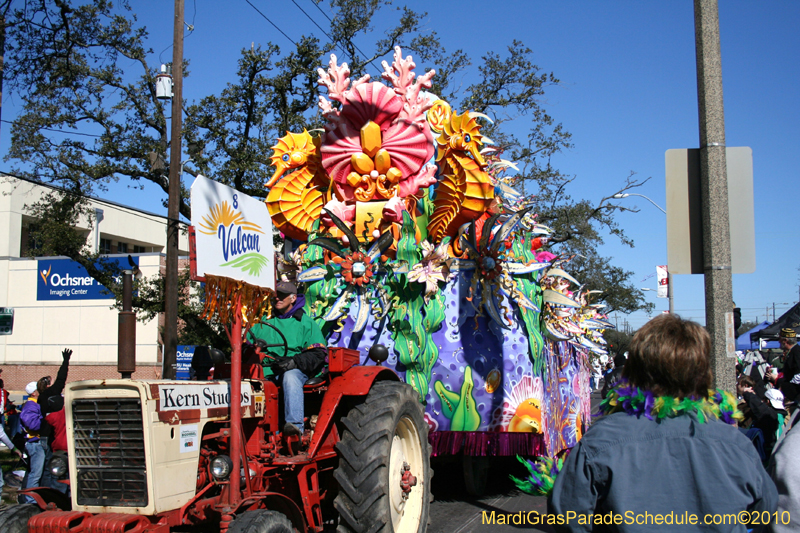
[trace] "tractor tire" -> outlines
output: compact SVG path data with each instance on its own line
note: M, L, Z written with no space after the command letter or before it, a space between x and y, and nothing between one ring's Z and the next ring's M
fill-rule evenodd
M246 511L235 518L228 530L231 533L293 533L294 529L290 520L284 515L278 512L263 510Z
M340 487L334 505L339 514L338 532L424 533L428 526L430 502L430 447L428 443L428 429L418 395L412 387L404 383L389 381L375 382L362 404L353 407L341 421L343 428L341 440L336 445L340 464L333 474ZM417 480L415 485L407 474L405 482L414 486L402 488L404 463L411 468L407 471Z
M2 525L2 533L28 533L28 520L41 512L40 506L33 504L20 504L14 505L0 512L0 525Z

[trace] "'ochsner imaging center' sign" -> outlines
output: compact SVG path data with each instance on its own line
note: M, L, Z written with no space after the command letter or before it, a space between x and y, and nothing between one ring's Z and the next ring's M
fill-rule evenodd
M114 295L90 276L80 264L69 259L40 259L38 263L37 288L37 300L70 300L93 299L112 299ZM119 259L109 259L109 261L119 263ZM138 265L138 258L133 259Z

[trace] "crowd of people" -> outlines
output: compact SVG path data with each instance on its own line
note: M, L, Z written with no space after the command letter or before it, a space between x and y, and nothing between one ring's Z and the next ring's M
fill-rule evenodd
M66 494L70 487L55 478L48 467L54 452L67 450L66 426L63 393L67 378L72 350L67 348L62 351L62 362L54 382L50 376L45 376L26 385L25 392L27 396L23 404L18 408L10 400L2 379L0 384L0 441L26 464L26 472L21 485L22 489L44 486L52 488ZM20 495L20 503L35 503L34 499L26 495ZM0 476L0 488L4 483L3 476Z
M626 359L618 359L605 371L601 415L567 457L548 498L548 511L564 517L573 512L578 518L555 528L559 531L597 531L592 516L618 516L621 522L603 523L602 530L617 531L684 530L711 531L800 531L800 477L797 473L797 458L800 451L800 429L794 429L800 390L800 351L794 329L781 329L780 342L784 357L770 365L757 363L737 365L737 394L712 389L713 377L710 336L702 326L673 315L662 315L643 326L632 339ZM771 518L748 523L740 517L767 516ZM671 521L653 524L655 515ZM737 516L734 523L724 517Z

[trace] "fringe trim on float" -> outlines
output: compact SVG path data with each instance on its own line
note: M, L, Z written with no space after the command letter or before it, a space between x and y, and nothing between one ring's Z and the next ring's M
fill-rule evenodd
M263 315L271 315L272 309L271 299L274 294L272 289L259 287L240 281L220 276L207 275L205 289L205 306L201 319L210 320L216 315L221 323L227 325L233 322L234 301L237 296L241 297L243 321L247 327L259 322Z
M462 452L467 455L478 456L509 456L518 455L529 456L546 455L547 453L543 435L531 433L482 432L437 431L429 433L429 442L432 448L432 456L456 455Z

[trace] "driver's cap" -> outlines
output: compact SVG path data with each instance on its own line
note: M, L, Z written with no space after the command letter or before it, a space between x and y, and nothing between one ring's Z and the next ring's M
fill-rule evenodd
M287 281L281 281L276 284L276 293L287 295L292 294L297 294L297 288L295 284Z

